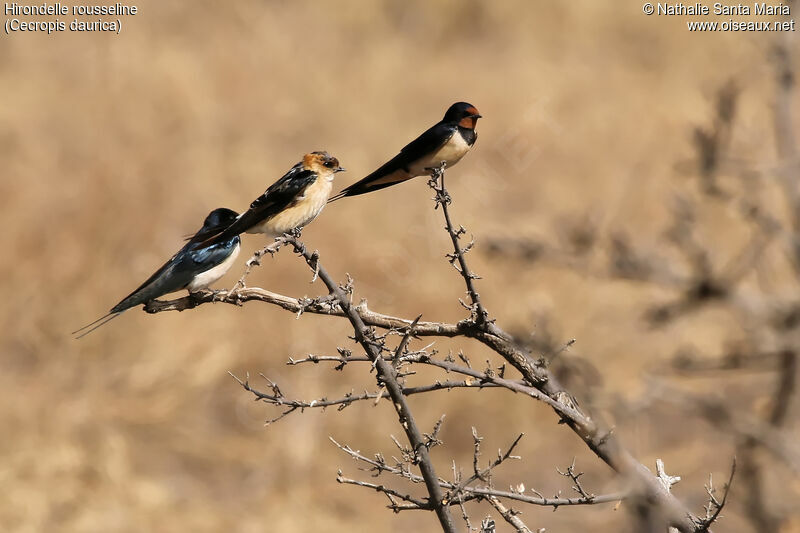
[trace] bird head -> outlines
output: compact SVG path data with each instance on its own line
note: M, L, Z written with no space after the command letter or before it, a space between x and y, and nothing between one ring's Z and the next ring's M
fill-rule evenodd
M224 208L217 208L209 213L204 222L202 230L220 230L229 226L238 217L238 213L230 209Z
M477 109L471 104L464 102L457 102L449 107L444 117L443 121L446 122L455 123L462 127L470 129L474 129L478 120L481 116Z
M239 214L231 209L223 208L217 208L209 213L205 219L202 227L193 235L187 235L186 239L195 242L200 242L228 228L237 218Z
M345 171L345 168L341 167L337 158L334 157L324 151L315 151L305 155L303 159L303 164L304 168L314 171L320 174L336 173Z

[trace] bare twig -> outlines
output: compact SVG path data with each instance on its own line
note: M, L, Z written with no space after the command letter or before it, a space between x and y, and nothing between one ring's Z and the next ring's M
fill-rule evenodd
M275 255L285 243L284 237L277 237L274 241L263 248L254 252L253 256L245 263L245 270L243 274L236 283L231 291L235 293L238 289L246 288L246 279L249 275L253 267L261 265L261 259L265 254Z
M572 489L582 497L592 501L595 495L587 493L580 482L579 478L585 473L581 472L575 472L575 457L572 462L565 471L557 470L559 474L570 479L573 483Z
M492 471L508 459L519 459L519 457L511 454L525 434L521 434L514 440L505 453L498 453L498 457L485 468L481 470L478 465L478 459L480 456L480 445L482 438L478 436L476 429L473 426L472 431L474 451L473 452L473 474L468 478L456 484L450 493L453 494L459 494L466 487L478 480L492 484L489 476Z
M376 392L365 392L357 394L352 391L339 398L332 399L322 398L311 400L289 399L282 395L270 394L254 388L247 380L243 380L232 374L230 375L247 391L252 393L256 399L272 405L287 407L301 412L306 409L336 407L340 411L354 403L371 400L390 399L390 395L384 388ZM442 390L450 390L458 388L481 388L485 387L500 388L498 384L463 380L461 381L447 380L421 386L402 388L403 394L407 396Z
M455 253L449 256L451 263L458 260L459 266L458 270L464 279L473 310L473 320L479 326L488 320L488 315L481 302L479 294L474 286L473 280L480 278L469 269L464 256L474 246L474 240L465 248L461 248L460 237L467 231L461 226L457 231L453 226L450 216L448 207L452 200L444 187L445 165L443 161L440 166L431 170L431 178L429 184L436 194L435 199L436 207L441 207L446 223L446 229L451 239Z
M680 476L672 476L666 473L664 464L662 459L656 459L656 474L659 480L667 491L671 491L671 487L676 484L681 480Z
M486 486L463 486L441 479L437 481L441 488L448 490L450 494L454 494L457 490L464 495L462 502L486 498L492 496L540 506L554 507L611 503L626 499L627 493L616 493L600 495L589 498L580 497L572 498L554 497L550 498L544 497L539 493L535 496L529 496L520 492L499 490ZM357 461L370 465L375 472L380 473L385 472L408 480L414 483L419 483L424 481L421 476L409 472L406 468L399 466L391 466L381 459L371 459L354 450L331 439L334 444ZM383 485L358 481L351 484L367 487L382 491ZM459 498L455 497L451 498L443 501L449 506L460 505ZM430 503L422 507L407 507L403 509L430 509Z
M514 529L519 533L532 533L532 532L519 517L517 513L512 509L507 509L496 496L488 496L486 499Z
M709 482L706 488L709 500L705 508L706 512L706 516L701 520L698 530L700 532L709 531L710 526L717 520L726 504L729 492L736 469L736 460L734 459L732 463L729 477L723 488L723 496L721 500L717 499L716 490L713 484L713 477L709 475Z
M412 506L400 506L390 497L390 508L397 513L402 510L417 509L430 509L429 503L427 502L390 488L383 485L352 479L343 476L340 469L337 474L337 482L343 484L350 484L373 489L379 492L385 493L389 496L408 502Z
M487 372L460 366L445 360L434 359L426 354L404 356L404 362L418 363L440 368L449 372L457 373L468 376L478 381L478 387L482 384L490 384L529 396L545 403L566 419L579 418L583 415L569 401L561 402L564 398L554 399L544 393L540 390L529 385L524 381L505 379ZM361 356L309 356L307 359L289 360L289 364L298 364L308 362L317 362L324 361L337 362L341 364L352 362L368 362L368 358Z

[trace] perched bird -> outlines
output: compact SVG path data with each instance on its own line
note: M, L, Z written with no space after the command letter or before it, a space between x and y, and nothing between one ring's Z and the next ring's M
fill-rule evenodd
M93 331L132 307L143 304L166 294L184 289L192 293L208 287L222 277L231 267L240 250L240 239L238 235L234 235L221 242L206 245L203 241L223 230L234 222L238 214L231 209L219 208L212 211L206 218L202 226L174 256L151 276L138 288L112 308L108 314L74 332L80 338Z
M450 106L441 121L430 128L402 149L400 153L376 170L361 180L343 190L331 198L331 202L344 197L358 195L381 189L429 173L430 169L438 167L443 161L449 167L455 164L472 148L478 136L475 128L477 121L481 116L475 107L465 102L459 102Z
M263 233L273 237L302 228L316 218L325 206L330 195L335 174L344 171L336 158L323 151L307 154L282 177L267 189L264 193L251 203L250 208L239 216L233 223L218 234L207 240L206 244L221 242L241 233Z

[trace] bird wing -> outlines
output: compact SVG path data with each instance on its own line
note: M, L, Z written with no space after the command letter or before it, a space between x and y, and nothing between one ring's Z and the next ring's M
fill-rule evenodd
M195 277L199 273L212 268L223 261L230 252L230 248L238 243L238 236L225 243L205 247L201 247L201 241L225 228L222 224L208 225L208 220L197 232L187 238L188 242L174 255L135 290L113 307L107 315L77 330L72 334L81 333L75 338L80 338L100 327L126 310L137 305L142 304L169 293L185 288Z
M172 257L135 290L112 309L110 313L117 313L152 300L164 295L186 288L198 274L206 271L223 262L230 255L231 249L240 241L237 235L224 242L204 246L200 243L191 241Z
M260 196L252 202L249 209L241 215L228 227L202 244L208 244L224 242L236 235L245 232L257 224L274 216L293 204L317 178L317 173L311 170L304 169L302 163L298 163L282 177L272 185Z
M377 190L405 181L414 177L409 171L409 167L414 162L429 154L436 152L447 142L456 130L450 125L440 122L430 128L401 149L400 153L366 177L344 189L329 200L330 202L346 196L354 196Z
M168 293L182 289L193 279L195 272L185 269L180 269L181 260L185 258L187 250L197 244L190 241L177 253L173 256L136 289L111 309L111 313L117 313L146 302Z
M185 254L185 259L181 261L181 265L186 264L187 267L192 266L195 273L202 272L220 264L230 255L231 249L237 245L240 241L239 236L237 235L227 241L193 249L187 250Z

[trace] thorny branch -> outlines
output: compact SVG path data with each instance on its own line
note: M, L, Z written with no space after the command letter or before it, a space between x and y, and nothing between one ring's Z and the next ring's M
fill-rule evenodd
M479 313L474 329L485 332L506 342L490 346L520 372L528 383L543 392L546 396L570 407L575 416L561 416L561 421L569 426L587 445L595 454L620 474L635 481L637 488L648 500L655 501L670 525L683 533L696 531L698 521L687 508L666 490L645 466L634 459L632 455L620 445L612 431L600 427L594 419L582 412L573 396L562 387L543 362L533 360L516 346L511 336L494 324L479 302L473 282L475 278L467 266L463 251L459 245L458 236L465 232L461 229L455 230L446 207L449 196L444 186L444 166L431 170L430 186L437 192L437 206L442 205L447 230L453 242L455 255L461 267L460 271L471 297L475 295L473 306Z
M272 256L279 251L282 246L286 244L286 240L282 237L277 237L274 241L260 250L256 251L253 255L245 264L245 271L237 282L231 292L235 292L239 289L242 289L246 287L246 279L249 275L253 267L261 265L261 259L264 255L268 254Z
M713 482L713 477L709 475L709 482L706 486L706 491L709 498L708 502L705 507L706 515L701 519L699 531L709 531L709 527L717 520L726 504L729 492L736 470L736 459L732 463L729 477L723 488L723 494L721 500L717 498L717 492Z
M416 363L436 367L446 371L467 376L472 379L466 381L466 387L494 387L507 389L513 392L524 394L545 403L565 418L581 416L575 407L569 404L562 403L544 394L538 389L520 380L511 380L500 377L493 369L487 368L482 371L466 366L456 365L449 356L443 360L434 359L433 355L423 351L403 356L402 361L406 363ZM356 362L371 362L366 356L321 356L311 355L304 359L290 359L288 364L293 365L311 362L316 363L325 361L338 363L337 370L347 363ZM470 360L462 354L460 356L466 361ZM389 357L385 357L385 361L390 361Z
M474 247L474 239L465 247L461 248L460 239L467 231L462 226L456 230L451 220L448 207L452 201L444 185L446 163L442 162L439 167L431 169L431 177L429 181L429 185L435 193L435 208L441 207L446 224L445 228L450 236L454 250L454 254L447 254L449 262L454 265L457 260L459 266L457 270L464 278L471 305L466 307L470 310L475 324L480 326L486 322L488 314L482 305L479 294L475 288L473 281L480 278L469 269L464 256Z
M474 338L500 355L522 374L524 385L499 377L479 373L473 377L528 395L549 405L557 414L559 420L575 432L593 452L624 478L633 482L633 489L642 493L647 500L660 509L668 524L684 533L697 531L699 521L659 482L658 478L621 446L612 430L606 429L580 408L574 398L558 381L548 369L545 361L532 359L515 341L513 337L497 326L483 307L474 285L475 276L468 267L465 257L471 246L462 249L458 239L466 231L453 226L448 207L450 198L444 186L443 171L441 167L431 173L440 180L430 180L445 217L446 228L453 243L454 253L447 257L459 266L458 270L464 279L471 302L469 319L453 324L403 319L370 311L365 304L352 305L349 297L352 290L352 283L340 288L322 266L316 253L309 252L295 235L282 236L282 245L291 245L326 286L330 293L322 297L297 299L254 288L237 287L230 291L211 292L207 291L169 302L150 302L144 309L152 313L171 310L184 310L215 301L236 305L252 300L273 304L297 314L310 313L346 317L354 328L355 337L378 372L379 384L391 398L410 443L430 496L428 505L435 510L445 531L453 531L454 526L441 492L442 487L431 462L425 440L410 412L397 371L382 353L385 348L383 337L378 338L370 326L406 336L411 328L415 337L432 336ZM474 489L462 501L482 495ZM289 405L287 413L304 407ZM511 492L499 496L516 499ZM273 393L274 402L281 400Z
M243 380L232 374L231 375L242 387L253 394L257 400L261 400L269 404L287 407L289 410L283 416L287 415L299 409L301 412L306 409L318 408L323 409L334 406L340 411L352 404L361 401L373 401L383 399L391 399L389 394L385 389L375 392L365 392L357 394L352 391L339 398L331 399L325 397L308 401L297 399L290 399L285 397L282 392L273 390L272 394L255 389L249 384L249 378ZM403 387L402 391L404 395L408 396L441 390L450 390L458 388L500 388L501 385L465 379L458 381L453 380L437 381L432 384L414 387ZM270 420L274 422L278 420Z
M557 470L559 474L572 480L573 484L572 489L582 497L590 501L590 500L594 499L594 495L588 494L583 487L579 479L584 473L582 472L575 472L575 460L574 457L571 464L565 471Z
M511 526L519 533L532 533L532 530L527 527L517 515L517 513L512 509L507 509L496 496L488 496L486 499Z
M419 467L429 494L429 504L436 514L444 531L448 533L455 532L455 526L448 507L444 504L435 469L429 455L429 446L417 425L398 379L397 371L382 356L382 345L377 340L372 330L367 327L356 310L351 304L348 295L333 279L319 261L318 252L309 252L295 236L289 236L286 241L293 246L295 252L302 256L311 269L327 287L331 295L335 297L340 307L350 322L355 332L355 338L372 360L378 374L378 383L385 387L392 400L400 422L413 449L414 463Z
M482 478L474 476L460 483L438 479L441 488L448 490L444 502L450 506L456 506L466 502L494 497L536 505L556 508L563 506L586 505L617 502L626 498L627 494L623 492L587 497L564 498L559 495L547 498L534 489L527 489L534 495L527 495L524 485L520 485L510 490L498 490L486 481L479 486L471 485ZM423 481L422 477L412 473L405 462L395 460L395 464L389 464L382 454L376 454L374 458L369 458L348 446L339 443L331 438L332 442L344 452L357 461L368 465L374 476L386 473L405 479L413 483L419 483ZM337 482L366 487L385 493L385 485L346 478L340 472ZM410 510L429 509L429 504L425 502L411 502L409 496L401 498L409 503L390 506L395 512ZM491 464L486 473L494 469L508 459L520 459L510 455L511 449ZM400 497L402 493L391 489L391 495ZM512 447L518 443L520 436L513 442Z

